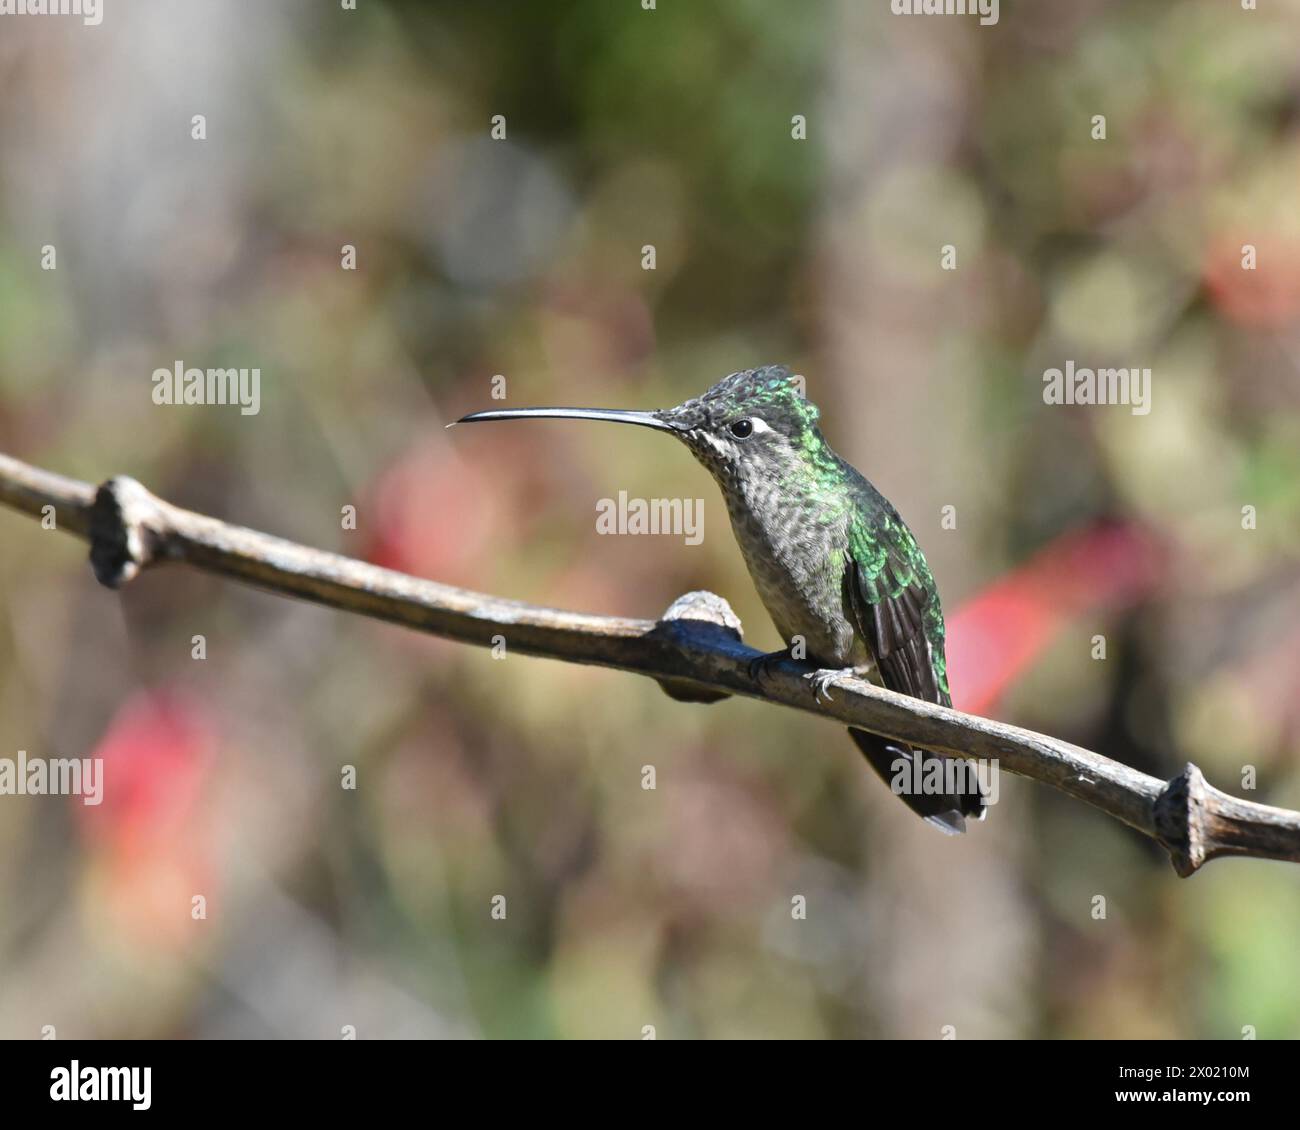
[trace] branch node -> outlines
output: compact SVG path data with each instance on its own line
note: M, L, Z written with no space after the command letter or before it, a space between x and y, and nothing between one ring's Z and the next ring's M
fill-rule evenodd
M117 476L106 481L98 489L91 509L89 527L90 559L97 581L115 590L130 581L155 560L165 539L159 500L137 481L127 476Z
M686 593L675 600L660 619L654 633L682 641L688 639L705 646L716 646L724 641L728 646L743 643L742 622L725 599L709 591L700 590ZM722 691L702 689L699 685L685 680L656 679L665 694L677 701L699 703L713 703L731 696Z
M1181 877L1188 877L1201 867L1212 854L1206 823L1206 807L1209 788L1200 769L1190 762L1180 774L1169 781L1154 803L1154 825L1157 838L1170 854L1172 865Z

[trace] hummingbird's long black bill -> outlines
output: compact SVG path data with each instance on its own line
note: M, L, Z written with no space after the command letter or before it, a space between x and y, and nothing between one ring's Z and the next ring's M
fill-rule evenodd
M676 429L657 414L643 411L557 407L540 407L512 409L486 410L466 415L454 423L461 423L524 419L574 419L603 421L636 425L676 433Z

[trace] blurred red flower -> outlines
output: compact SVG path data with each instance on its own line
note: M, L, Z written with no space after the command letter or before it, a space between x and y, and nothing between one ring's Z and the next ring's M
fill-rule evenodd
M1164 556L1152 534L1135 525L1106 523L1063 534L1047 547L964 603L947 620L947 651L949 678L956 709L978 714L986 713L1038 657L1046 650L1070 622L1089 612L1125 608L1151 590L1164 572Z

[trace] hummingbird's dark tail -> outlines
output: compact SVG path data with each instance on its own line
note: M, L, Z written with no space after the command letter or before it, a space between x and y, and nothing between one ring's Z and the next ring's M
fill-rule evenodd
M953 835L966 832L965 816L983 819L985 812L985 796L971 765L954 764L961 760L916 750L909 746L856 728L850 728L848 732L871 766L909 808L947 834ZM945 787L935 787L940 780Z

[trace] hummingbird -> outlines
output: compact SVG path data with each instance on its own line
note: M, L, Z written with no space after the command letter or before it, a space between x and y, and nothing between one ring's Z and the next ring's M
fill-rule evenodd
M750 676L760 680L775 661L804 660L815 668L807 674L814 696L831 698L831 688L845 676L863 677L896 692L950 707L944 640L944 621L936 583L915 537L893 506L868 480L831 448L819 428L820 410L804 396L802 385L784 366L767 366L729 374L701 395L671 408L649 411L563 407L500 409L471 413L456 423L530 419L570 419L604 421L655 429L677 438L714 477L724 498L732 529L760 598L787 647L751 662ZM870 765L915 812L948 834L965 832L965 817L984 818L985 796L973 775L947 772L951 760L851 726L849 734Z

